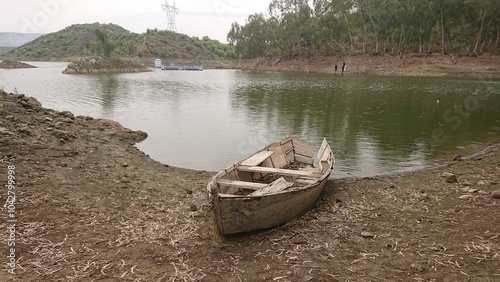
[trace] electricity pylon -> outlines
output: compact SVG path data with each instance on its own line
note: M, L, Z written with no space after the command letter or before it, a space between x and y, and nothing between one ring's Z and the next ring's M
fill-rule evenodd
M175 1L173 5L169 5L168 2L168 0L165 0L165 4L162 4L162 9L166 12L168 20L168 30L176 32L175 17L175 15L179 13L179 9L175 6Z

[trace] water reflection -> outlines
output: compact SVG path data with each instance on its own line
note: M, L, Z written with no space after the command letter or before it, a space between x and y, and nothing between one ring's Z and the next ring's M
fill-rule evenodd
M109 116L112 114L113 110L116 105L116 100L119 95L126 95L128 92L127 83L120 83L117 75L109 74L104 75L92 75L89 80L92 88L101 89L97 93L101 93L100 103L102 106L104 116ZM123 99L125 97L119 97Z
M455 152L457 148L476 142L500 142L500 81L439 78L381 77L346 75L302 74L221 70L206 70L202 72L181 72L155 71L148 73L105 75L62 75L66 63L37 63L38 69L0 71L7 91L11 91L15 85L21 93L36 97L45 107L71 111L77 115L86 115L113 119L132 129L147 131L149 138L137 146L158 161L174 166L215 171L241 159L271 142L290 136L302 137L319 145L323 137L327 137L335 152L338 161L333 177L351 175L364 176L415 168Z
M257 73L247 73L247 77L251 82L233 89L231 97L231 104L233 111L246 114L247 118L277 137L287 135L300 136L319 143L322 137L327 137L339 158L341 171L359 174L378 174L390 164L398 170L412 169L426 164L429 160L454 147L464 144L464 133L468 140L485 140L489 128L497 127L500 117L498 91L486 83L481 91L490 91L488 98L471 111L467 115L456 129L450 128L449 120L453 119L457 125L458 115L443 118L446 112L463 103L464 99L479 89L482 85L472 86L459 80L449 81L454 84L465 84L466 88L454 87L452 91L443 92L443 79L417 78L385 78L365 76L336 76L316 75L308 77L301 74L278 75ZM432 136L433 129L441 127L446 128L446 141L437 145Z

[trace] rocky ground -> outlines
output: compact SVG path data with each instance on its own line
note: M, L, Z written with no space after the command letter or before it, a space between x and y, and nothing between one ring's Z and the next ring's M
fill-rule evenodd
M37 68L37 67L32 65L21 62L9 60L4 60L0 62L0 68L8 69L19 68Z
M385 75L406 76L428 76L481 77L500 78L500 57L495 55L486 54L475 57L459 56L450 54L446 55L432 53L428 55L422 54L382 55L358 55L323 57L312 57L308 58L302 57L291 59L263 58L240 60L230 65L231 68L256 70L277 71L313 72L322 73L335 73L334 65L338 65L338 69L336 73L341 74L342 61L346 61L347 73L360 74Z
M146 137L147 133L130 130L113 121L80 116L43 108L34 98L1 92L0 147L0 179L5 182L0 194L5 204L1 209L0 251L4 260L0 281L500 281L500 194L500 152L497 144L472 157L454 161L435 168L399 175L358 180L331 180L316 207L303 216L280 227L252 233L222 238L215 235L205 191L206 183L214 173L174 168L154 161L133 146ZM9 196L8 173L16 178ZM16 197L15 207L11 205L10 195ZM15 264L7 265L13 253ZM14 265L16 274L7 273ZM15 218L7 217L15 211Z

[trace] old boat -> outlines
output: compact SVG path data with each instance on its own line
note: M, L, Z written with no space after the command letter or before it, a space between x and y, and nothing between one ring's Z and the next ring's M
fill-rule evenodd
M244 232L272 227L285 223L306 212L315 204L323 190L332 171L335 161L333 153L325 138L315 155L315 144L296 138L289 137L279 142L272 143L256 153L216 174L208 183L207 187L217 229L220 234L228 234Z

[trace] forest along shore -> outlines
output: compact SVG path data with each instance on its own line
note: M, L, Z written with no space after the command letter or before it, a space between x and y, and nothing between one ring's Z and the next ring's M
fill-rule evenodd
M380 280L401 281L493 281L500 278L500 220L498 212L500 203L500 154L498 144L471 158L434 168L400 175L357 180L331 180L320 200L313 209L301 217L277 228L224 238L215 237L210 209L206 196L206 183L214 173L176 168L156 162L133 146L148 136L145 132L130 130L111 120L80 116L44 108L35 98L1 92L0 146L1 178L6 182L8 170L15 170L16 214L15 247L8 246L9 234L3 231L0 236L0 253L14 255L14 275L4 271L0 274L0 281L73 281L100 280L115 281L132 280L155 281L312 281ZM7 210L4 204L0 225L7 230ZM7 199L7 185L3 185L2 199Z
M444 55L432 53L430 54L372 55L360 55L313 57L299 57L291 59L287 58L274 58L266 57L251 59L241 59L227 66L231 68L249 70L276 71L285 72L295 72L326 73L341 74L342 63L345 62L347 67L347 74L393 75L394 76L441 76L464 77L472 77L488 79L500 79L500 56L485 54L476 57L458 56L451 54ZM335 71L335 65L337 65L337 71Z

